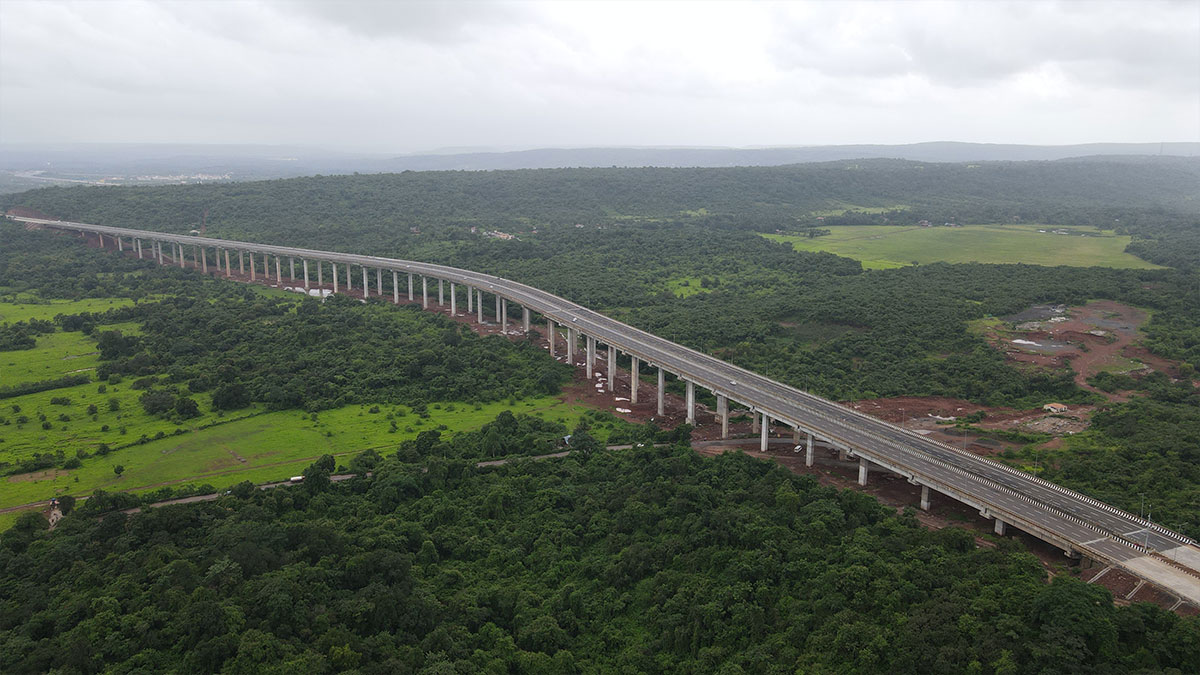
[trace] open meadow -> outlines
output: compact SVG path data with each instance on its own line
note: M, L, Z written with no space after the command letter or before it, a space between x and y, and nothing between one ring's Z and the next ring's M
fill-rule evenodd
M866 269L885 269L937 262L960 263L1020 263L1053 266L1061 265L1082 267L1095 266L1119 268L1148 269L1159 267L1124 251L1131 240L1129 236L1117 235L1090 228L1069 228L1070 234L1053 234L1054 226L1023 225L971 225L956 227L840 226L829 227L831 234L813 238L795 235L763 234L770 239L791 244L798 251L823 251L859 260Z

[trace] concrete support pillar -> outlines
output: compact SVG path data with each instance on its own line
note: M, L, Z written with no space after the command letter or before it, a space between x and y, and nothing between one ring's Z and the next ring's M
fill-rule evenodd
M574 328L568 326L566 331L567 347L567 362L573 366L575 361L575 351L577 344L577 334Z
M768 448L768 438L770 423L770 418L764 413L762 416L762 423L760 429L760 452L766 452Z
M205 249L200 257L201 263L201 269L203 274L207 274L207 252Z
M338 277L337 268L335 263L331 263L331 274L333 282L333 292L336 293L339 291L338 282Z
M158 261L160 265L165 265L162 251L161 242L155 242L155 246L157 254Z
M348 263L345 265L346 271L346 289L348 293L352 291L352 265Z
M616 365L617 359L617 350L615 346L609 345L607 383L607 388L609 392L613 392L615 388Z
M102 249L106 248L105 247L104 241L104 237L102 233L98 233L99 247Z
M717 412L721 422L721 438L726 440L729 436L729 423L728 400L724 395L717 394Z
M554 320L547 318L547 331L548 337L549 353L553 358L556 357L556 332Z
M318 287L323 289L323 265L321 261L317 261L317 265ZM321 296L324 297L323 291Z
M117 237L116 239L118 250L119 252L123 252L123 245L121 237Z
M275 260L276 282L277 280L278 285L282 286L281 263L281 259L276 255Z
M176 257L178 265L181 269L185 267L184 255L185 253L182 244L178 244Z
M686 402L687 408L686 419L686 423L695 427L696 422L695 413L695 384L691 381L686 381Z
M664 372L661 366L659 366L657 376L658 380L657 395L657 415L662 417L665 413L665 381Z
M440 307L444 306L444 279L438 279L438 306Z
M640 382L639 372L640 370L640 359L635 356L631 356L630 383L630 398L631 406L637 404L638 400L638 389Z
M500 301L500 317L501 333L507 333L507 320L508 316L507 307L507 299L501 298Z
M752 433L759 433L760 429L759 418L759 414L757 411L751 410L752 426Z
M421 277L422 283L422 302L423 308L427 309L429 305L428 298L428 279L425 275Z
M811 467L814 463L814 441L812 433L807 433L806 454L805 461L807 466Z
M456 284L452 282L450 285L450 312L451 316L457 316L456 301Z
M867 483L869 468L868 470L869 462L865 457L859 456L859 467L858 484L864 487Z
M475 289L469 285L466 287L467 305L467 316L474 314L474 297Z
M479 324L484 325L483 297L482 290L476 289L476 303L477 320Z
M408 299L411 303L414 299L414 295L413 274L408 272Z
M928 511L930 508L930 491L929 486L921 486L920 509Z
M996 535L1003 536L1006 534L1006 523L999 518L994 518L994 530Z
M362 267L362 281L363 293L364 299L369 297L369 283L368 268Z
M531 331L531 314L528 308L522 307L522 320L523 332L527 334Z
M239 275L245 275L244 255L244 251L238 250L239 264Z
M294 257L289 257L289 269L290 273L289 276L290 280L294 282L296 280L295 267L295 262Z
M501 309L501 298L497 293L495 296L495 316L498 323L502 320L501 318L502 314Z
M194 268L200 267L199 261L199 257L200 247L198 246L193 246L193 264Z
M140 239L134 239L135 246L138 258L141 259L143 258L141 243Z
M250 252L249 256L250 268L250 276L252 281L256 281L256 264L254 254Z
M304 288L307 294L310 288L309 273L308 264L305 258L302 262L302 268L304 284Z
M848 458L847 450L840 448L838 450L838 457L839 461L846 461Z
M398 271L393 270L392 274L393 288L393 300L394 304L399 304L399 294L398 275Z
M383 292L382 279L383 269L376 269L377 292L377 296L382 296Z
M594 338L590 336L585 336L586 348L586 352L585 356L586 366L586 374L589 381L589 384L593 376L594 364L596 348L596 343Z
M229 254L229 250L224 250L224 258L225 272L227 278L231 276L231 268Z

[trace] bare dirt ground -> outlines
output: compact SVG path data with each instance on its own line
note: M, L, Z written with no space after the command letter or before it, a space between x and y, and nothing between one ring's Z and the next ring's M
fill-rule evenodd
M53 479L70 474L68 470L58 469L44 470L9 476L7 480L12 483L35 481L47 479Z

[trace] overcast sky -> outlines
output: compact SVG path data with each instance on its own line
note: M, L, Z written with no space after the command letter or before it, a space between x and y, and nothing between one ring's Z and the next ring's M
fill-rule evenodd
M1108 141L1200 141L1200 0L1165 2L883 2L849 3L560 2L552 3L298 1L284 2L73 2L0 0L0 142L156 142L301 144L361 151L408 152L447 148L512 148L603 146L761 146L860 143L904 143L937 140L1056 144Z

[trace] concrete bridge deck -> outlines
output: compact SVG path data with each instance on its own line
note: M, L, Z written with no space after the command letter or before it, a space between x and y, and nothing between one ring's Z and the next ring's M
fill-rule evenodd
M878 465L978 509L983 516L995 519L997 533L1012 525L1058 546L1072 556L1083 555L1126 570L1164 588L1191 603L1200 605L1200 547L1191 539L1099 501L999 463L965 452L633 327L565 299L521 283L473 271L421 262L70 222L9 216L11 220L104 238L121 247L127 239L140 257L142 240L151 242L164 263L163 243L181 251L171 256L172 264L186 265L185 246L193 247L194 264L208 272L210 249L216 251L215 266L229 274L229 251L250 256L253 277L256 256L263 256L263 272L270 278L267 256L275 257L275 277L282 282L281 259L287 259L295 280L294 261L302 261L305 289L310 285L308 263L330 264L336 290L338 265L346 266L346 286L352 284L351 265L362 269L362 290L370 295L368 270L376 270L376 293L382 295L384 271L392 272L392 299L400 302L399 274L409 275L407 299L413 301L413 275L421 276L422 303L429 304L427 279L438 281L439 303L442 299L442 281L451 283L451 308L455 307L458 285L467 286L468 310L474 302L482 320L484 292L495 297L498 320L507 323L507 302L519 303L525 310L523 320L528 329L531 310L546 319L553 344L559 330L568 336L568 352L572 354L580 334L587 338L587 363L590 370L598 342L660 369L671 373L687 382L690 420L694 414L694 386L706 387L717 396L720 410L727 400L743 404L762 418L763 444L772 419L848 452L860 461L860 481L865 481L870 464Z

